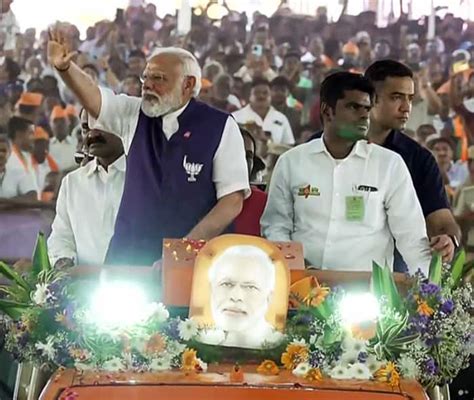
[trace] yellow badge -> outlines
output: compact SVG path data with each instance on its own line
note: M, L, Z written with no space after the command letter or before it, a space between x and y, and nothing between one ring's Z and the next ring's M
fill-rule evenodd
M304 196L306 200L309 196L320 196L320 192L318 188L316 187L312 187L311 185L307 185L307 186L299 188L298 192L298 196Z

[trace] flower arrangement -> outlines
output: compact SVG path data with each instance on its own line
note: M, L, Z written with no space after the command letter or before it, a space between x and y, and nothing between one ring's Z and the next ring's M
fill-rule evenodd
M451 266L442 264L440 256L433 257L428 278L418 271L406 296L401 296L388 269L373 264L372 287L380 305L380 312L377 320L367 321L363 324L346 326L339 306L346 295L342 289L323 288L315 281L308 297L292 299L300 305L297 315L292 319L287 327L287 335L290 342L280 362L297 376L309 377L308 372L315 369L334 379L372 379L396 386L401 377L418 380L424 387L429 388L450 382L467 365L472 348L472 319L469 312L473 308L472 288L470 283L463 283L462 278L468 273L470 266L464 264L464 252L459 252Z
M124 371L163 371L173 369L196 373L206 372L208 363L232 357L234 362L257 361L256 372L265 375L278 375L281 369L290 370L295 376L310 382L317 382L326 378L374 380L397 386L401 377L419 380L425 387L448 383L467 363L472 345L472 324L469 312L472 307L472 287L462 279L470 268L464 265L464 252L459 253L451 266L443 266L439 256L434 256L428 278L419 273L415 276L407 294L403 296L399 293L390 271L377 265L373 265L372 290L380 308L378 315L370 320L347 324L341 305L349 294L337 287L332 289L319 284L313 277L310 282L310 290L303 296L290 299L292 304L298 304L298 311L289 321L278 347L244 352L240 349L229 349L199 343L199 337L207 332L190 319L172 318L162 303L152 303L139 321L127 326L108 326L106 330L91 316L83 289L63 271L52 269L48 260L45 238L39 235L33 258L33 269L24 277L0 262L0 273L11 283L0 288L0 336L0 343L20 361L29 361L54 368L63 367L81 370ZM242 369L236 366L232 380L243 381Z

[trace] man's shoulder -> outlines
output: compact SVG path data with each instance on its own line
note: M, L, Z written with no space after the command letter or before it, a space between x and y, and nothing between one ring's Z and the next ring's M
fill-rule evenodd
M309 142L298 145L288 150L279 157L279 161L280 160L287 162L290 160L292 161L300 159L306 156L311 152L315 150L313 149L318 145L317 140L321 141L323 139L316 139L313 141Z
M394 129L389 137L387 142L382 146L390 150L401 153L409 153L426 156L431 155L431 152L419 143L402 132Z
M73 188L76 185L81 181L89 177L96 167L95 163L93 160L84 165L69 172L64 176L63 180L63 184L68 185L72 185Z
M287 116L283 113L277 110L273 107L271 107L271 116L272 122L276 122L274 123L285 121L285 120L288 121L288 120Z
M250 105L248 105L238 110L233 112L232 115L237 119L252 114L253 112L250 107Z
M197 100L194 102L194 106L200 113L203 112L208 113L227 118L230 114L227 112L216 108L206 103Z

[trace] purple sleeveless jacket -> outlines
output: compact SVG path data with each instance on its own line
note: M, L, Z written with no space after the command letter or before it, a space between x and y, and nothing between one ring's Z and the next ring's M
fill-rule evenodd
M216 190L213 181L213 159L220 143L223 131L229 115L193 99L178 118L179 129L168 141L162 129L162 118L149 118L140 110L138 125L127 158L127 167L124 191L115 226L114 235L110 243L105 264L126 265L151 265L162 256L162 242L164 238L182 238L217 204Z

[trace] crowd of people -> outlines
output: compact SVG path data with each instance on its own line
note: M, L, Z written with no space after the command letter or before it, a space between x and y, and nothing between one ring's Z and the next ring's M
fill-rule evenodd
M193 14L191 31L179 36L175 16L158 17L155 5L133 1L126 10L117 10L116 20L99 22L87 29L85 41L72 23L57 23L47 31L19 30L8 0L0 16L0 179L0 212L30 207L51 207L57 211L48 241L51 262L59 268L81 264L151 265L161 258L163 237L206 239L231 231L282 241L295 240L303 243L307 265L344 270L369 270L372 260L393 265L395 271L427 270L432 251L439 251L446 262L451 260L461 239L470 254L474 252L474 24L448 14L436 20L436 36L428 37L428 18L413 22L404 15L385 28L377 27L373 11L354 16L343 15L335 22L329 22L324 7L319 7L315 17L296 15L283 5L272 17L232 12L219 21L211 21L205 13Z

